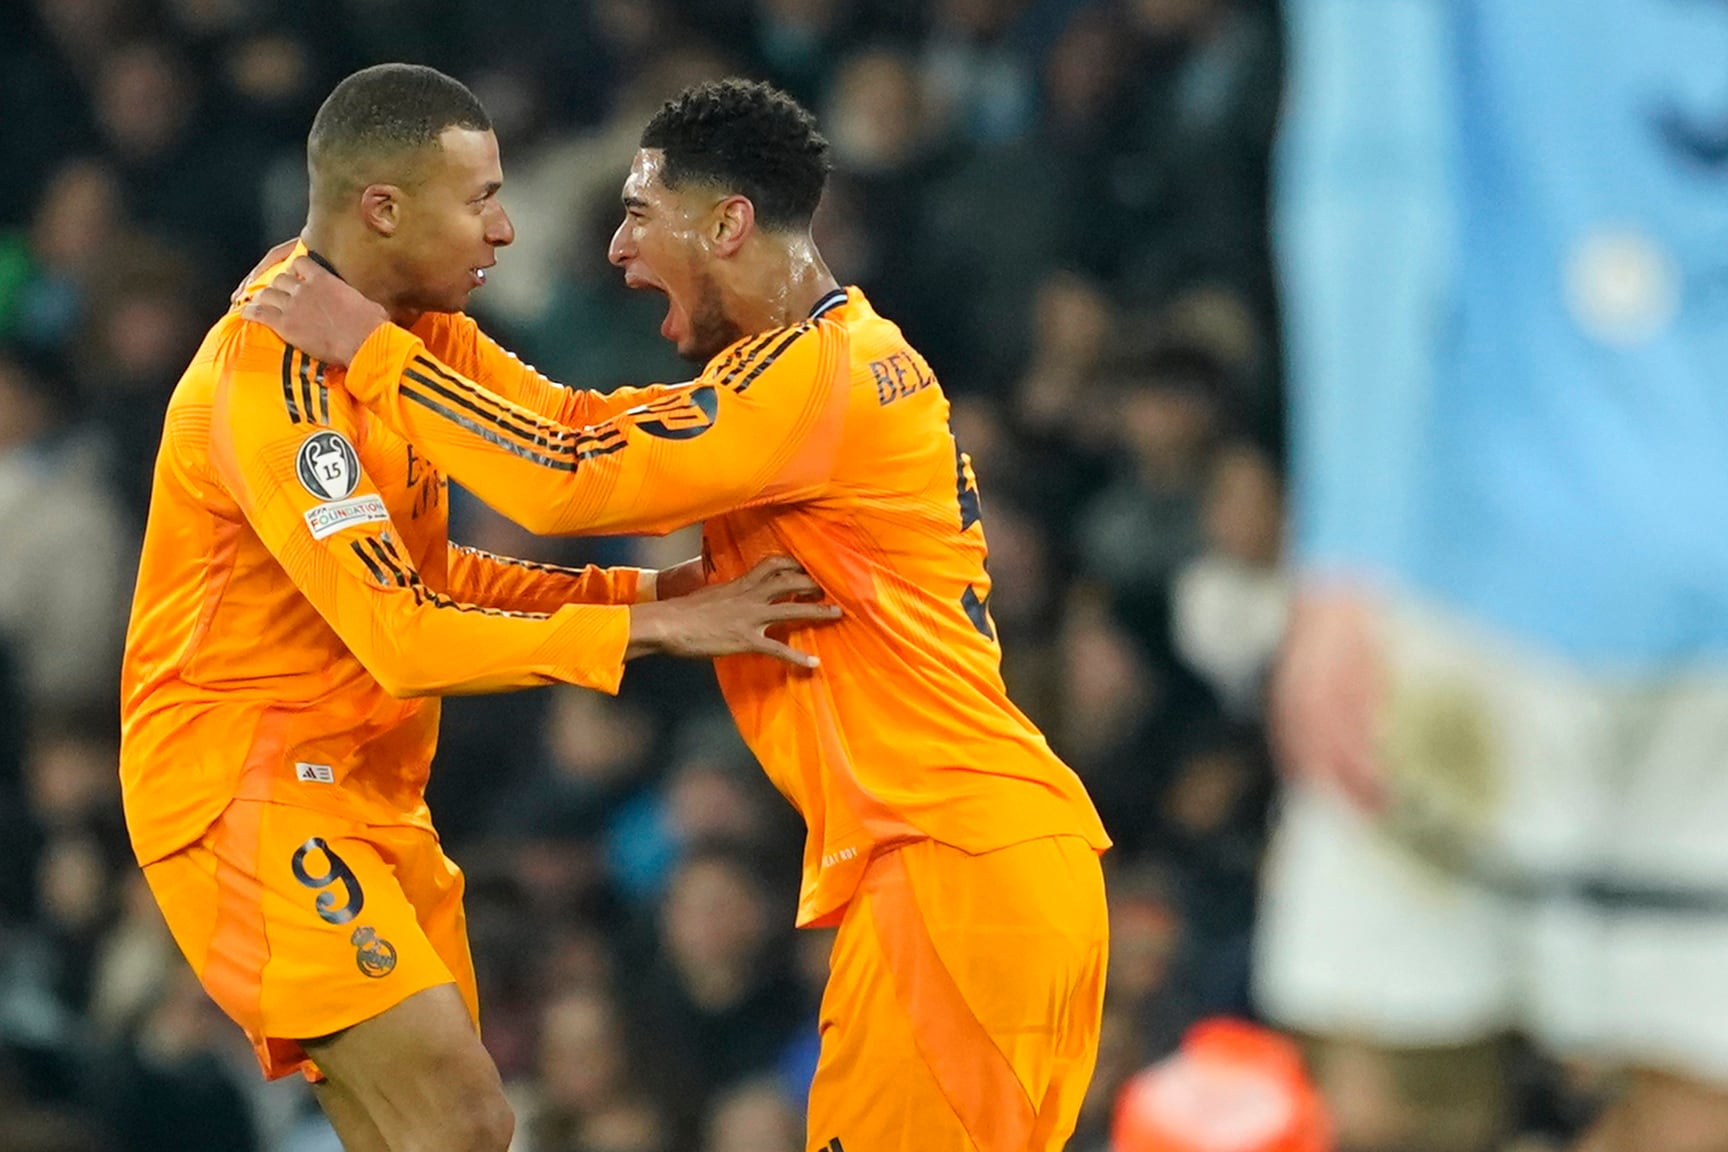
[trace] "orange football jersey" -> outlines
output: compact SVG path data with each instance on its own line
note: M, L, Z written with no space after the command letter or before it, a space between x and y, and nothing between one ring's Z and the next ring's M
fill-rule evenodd
M121 777L128 825L139 861L148 865L197 840L233 798L263 799L306 806L368 823L430 825L422 797L440 714L436 695L565 682L616 691L640 576L636 569L573 571L503 559L448 544L446 480L414 447L357 406L340 385L342 370L310 360L234 309L212 327L169 401L123 662ZM254 288L268 283L280 266L265 271Z
M974 475L948 430L949 405L928 364L855 288L831 292L805 322L744 338L714 358L693 382L602 395L560 388L502 350L463 315L428 317L412 332L385 324L362 346L346 388L466 488L526 527L545 533L659 532L703 520L705 553L716 578L733 578L767 555L792 554L845 612L839 623L797 630L790 642L821 657L813 673L765 657L741 656L716 661L722 689L745 740L809 825L799 923L831 923L845 906L870 855L880 845L929 837L974 854L1048 835L1076 834L1100 851L1110 843L1082 784L1005 694L989 595L982 513Z

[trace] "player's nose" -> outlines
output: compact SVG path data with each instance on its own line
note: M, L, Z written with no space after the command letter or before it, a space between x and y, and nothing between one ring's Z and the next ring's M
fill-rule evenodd
M609 262L616 266L622 268L633 258L634 252L628 236L630 222L626 218L615 231L609 244L608 253Z
M486 238L488 243L496 247L509 246L515 240L515 232L513 224L505 210L500 205L488 230Z

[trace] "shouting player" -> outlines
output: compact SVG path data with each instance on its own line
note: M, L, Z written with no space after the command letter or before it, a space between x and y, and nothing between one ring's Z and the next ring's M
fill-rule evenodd
M1099 854L1109 843L1082 785L1003 692L975 477L947 429L949 405L929 365L857 290L836 284L809 231L828 173L828 149L809 114L784 95L759 84L732 81L695 87L664 106L647 127L624 189L625 215L609 251L630 285L668 296L662 334L705 369L690 384L633 391L620 415L601 397L552 385L466 327L436 319L406 331L312 260L300 260L248 309L302 346L351 365L349 393L490 504L538 532L657 532L704 520L704 550L714 578L734 577L766 554L791 553L846 612L840 624L795 638L822 661L815 673L745 655L717 662L723 691L746 740L809 825L799 923L838 925L808 1125L813 1148L1022 1151L1060 1148L1071 1131L1094 1061L1108 943Z
M771 623L829 618L832 606L772 602L816 587L784 557L678 602L654 603L655 575L628 570L578 572L502 559L448 544L445 480L416 448L360 409L341 387L344 371L316 360L232 310L213 327L175 391L166 420L126 651L122 772L127 820L138 858L175 937L214 1000L246 1030L269 1077L304 1069L349 1152L504 1152L513 1124L497 1075L476 1034L475 980L464 931L461 872L442 854L422 799L439 715L436 693L493 691L562 681L614 692L630 656L656 650L694 656L754 652L810 664L812 658L762 634ZM347 78L320 108L309 141L313 201L305 235L400 323L461 307L513 230L495 195L500 181L497 147L484 112L465 87L430 69L386 65ZM601 447L577 437L571 458Z

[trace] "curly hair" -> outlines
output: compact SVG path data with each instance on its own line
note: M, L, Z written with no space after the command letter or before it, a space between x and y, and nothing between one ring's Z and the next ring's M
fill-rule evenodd
M789 95L765 83L738 79L696 84L663 105L642 132L640 147L664 150L663 183L672 190L692 183L717 186L750 199L759 222L768 229L784 230L808 226L821 198L830 166L828 141L817 131L815 118Z

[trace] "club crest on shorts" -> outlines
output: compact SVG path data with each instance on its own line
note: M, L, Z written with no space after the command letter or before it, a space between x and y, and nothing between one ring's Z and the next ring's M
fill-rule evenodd
M358 485L360 472L357 453L340 432L325 430L313 434L304 441L297 454L296 471L303 486L313 495L324 501L342 500L351 495Z
M366 977L381 978L392 972L397 962L397 951L390 942L378 936L374 928L363 926L355 929L349 941L357 947L356 963L359 969Z

